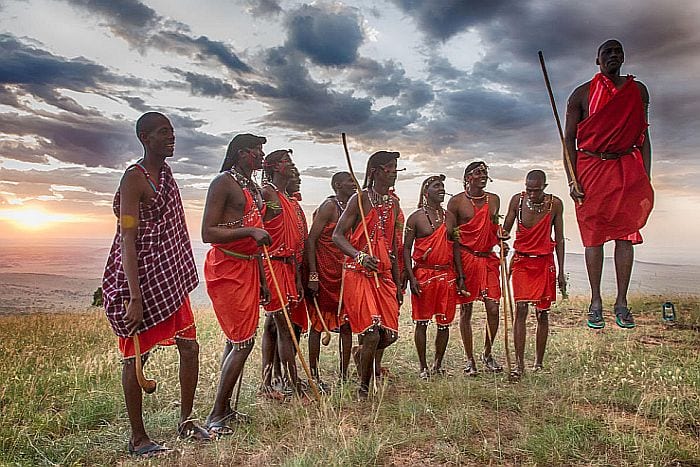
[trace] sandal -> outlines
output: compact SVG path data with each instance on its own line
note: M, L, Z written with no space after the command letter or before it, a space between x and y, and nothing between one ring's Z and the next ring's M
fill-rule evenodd
M428 369L429 368L424 368L420 371L419 376L419 378L426 381L430 379L430 373Z
M157 443L153 442L138 449L135 449L132 442L130 440L128 443L128 450L129 454L136 457L145 458L149 458L168 454L173 451L170 449Z
M588 315L587 324L589 328L594 329L600 329L604 328L605 324L603 317L603 308L594 308L590 304L588 311Z
M514 368L510 371L508 378L510 382L518 382L520 381L522 376L522 372L520 369Z
M207 424L207 428L210 434L218 438L219 437L232 435L236 432L222 420L219 421L211 422Z
M619 306L615 306L614 309L616 317L616 323L620 328L630 329L636 326L634 319L631 313L631 309L627 307Z
M468 361L465 365L464 372L466 376L475 377L479 374L474 363L470 361Z
M494 358L492 354L487 357L482 355L481 360L487 370L491 372L497 373L503 371L502 367Z
M179 438L186 440L192 440L202 442L208 442L213 441L208 431L200 426L196 424L191 420L188 420L178 425L177 431Z

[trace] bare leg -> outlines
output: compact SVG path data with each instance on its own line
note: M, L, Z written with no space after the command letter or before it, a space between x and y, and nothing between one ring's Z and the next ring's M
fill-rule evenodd
M226 340L221 359L221 367L223 370L223 366L226 361L228 354L232 351L233 347L232 343L230 341Z
M134 449L138 449L144 446L151 444L151 441L145 430L142 413L142 391L136 378L134 359L131 359L124 362L122 368L122 385L124 393L126 406L131 429L131 433L130 440Z
M339 344L341 348L340 363L340 368L342 380L346 382L352 347L352 332L349 323L345 323L340 326L340 335Z
M369 329L362 337L362 341L360 353L360 380L359 397L366 397L369 390L369 384L374 372L372 367L374 366L377 349L380 339L378 326Z
M513 326L513 335L515 351L517 369L520 374L523 374L525 369L524 362L524 354L526 335L526 320L528 313L528 302L517 302L516 307L515 322Z
M277 334L274 319L268 315L265 319L263 327L261 356L262 364L262 384L263 388L267 388L271 386L274 361L275 355L277 351L277 347L276 343L277 339Z
M441 368L444 355L448 344L449 338L449 326L444 326L438 325L435 340L435 358L432 370L435 372L439 371Z
M287 324L286 319L283 315L284 311L279 313L274 313L274 318L277 329L277 348L284 375L294 389L298 389L298 380L295 357L295 350L291 335Z
M487 318L487 323L488 329L485 336L484 353L484 358L488 358L491 355L492 345L495 340L499 326L499 306L498 302L487 299L485 301L485 306Z
M309 365L311 373L314 377L318 378L318 363L320 355L320 350L321 332L317 331L312 326L309 330L308 344L309 360Z
M199 372L199 346L196 340L181 339L177 338L176 342L180 357L179 376L181 394L180 417L180 424L189 419L192 413L193 403L197 385Z
M419 360L421 374L425 370L427 370L426 353L426 333L429 321L417 321L415 324L414 337L414 341L416 348Z
M615 304L616 307L627 307L627 294L630 281L634 257L634 249L631 241L623 240L616 240L614 255L616 272L617 286L617 296Z
M473 354L473 342L471 322L473 303L468 303L466 304L462 304L460 308L460 316L459 327L465 353L467 360L471 363L472 367L476 368L476 363Z
M549 310L537 310L537 320L536 345L536 358L535 365L542 367L544 355L548 337L549 325L548 318Z
M585 248L585 259L591 292L591 308L598 309L602 308L602 301L600 288L603 264L603 245Z
M227 357L222 366L222 371L213 408L208 417L208 422L215 422L225 419L232 411L230 404L231 397L235 386L246 361L253 348L253 344L237 350L232 350L228 353Z

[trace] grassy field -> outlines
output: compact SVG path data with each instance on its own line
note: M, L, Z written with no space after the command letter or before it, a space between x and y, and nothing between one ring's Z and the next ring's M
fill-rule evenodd
M477 379L462 376L463 356L458 330L453 327L445 365L449 375L428 382L419 380L409 312L402 310L401 339L385 353L385 362L393 376L368 403L354 401L355 383L337 387L321 404L279 403L256 397L260 370L259 341L247 367L239 407L253 417L252 424L239 426L236 434L204 446L178 440L175 433L178 409L177 352L172 348L156 351L146 368L147 375L158 380L157 393L145 396L144 411L150 436L176 450L172 455L149 462L161 465L287 465L528 464L551 465L700 465L700 302L697 298L675 297L679 324L669 328L660 320L661 297L636 297L632 303L639 326L631 331L618 329L608 313L606 329L593 332L584 327L582 299L563 302L551 313L551 331L544 372L529 374L518 384L506 382L503 376L481 373ZM100 309L91 309L85 313L0 316L0 465L137 464L126 453L128 425L121 392L119 359L114 340ZM196 311L201 349L201 373L195 408L198 419L204 420L215 395L222 338L211 310ZM321 368L329 382L337 379L336 339L323 351ZM475 311L476 352L481 352L484 312ZM527 357L531 361L534 351L534 316L529 317ZM504 361L502 332L495 353ZM430 340L436 328L429 327Z

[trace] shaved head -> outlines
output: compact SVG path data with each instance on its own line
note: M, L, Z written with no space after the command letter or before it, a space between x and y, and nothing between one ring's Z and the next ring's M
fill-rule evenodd
M136 123L136 131L137 137L144 133L148 133L154 130L164 120L170 122L162 113L156 112L147 112L138 119Z
M546 174L541 170L533 170L528 173L526 177L526 181L537 181L537 182L541 181L542 183L546 183Z

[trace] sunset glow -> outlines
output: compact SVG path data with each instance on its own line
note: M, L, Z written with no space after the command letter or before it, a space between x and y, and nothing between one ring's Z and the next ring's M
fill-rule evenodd
M79 219L73 215L57 213L49 213L39 209L27 207L27 208L0 210L0 220L10 222L18 228L25 230L40 230L49 228L57 223L70 222L74 222Z

